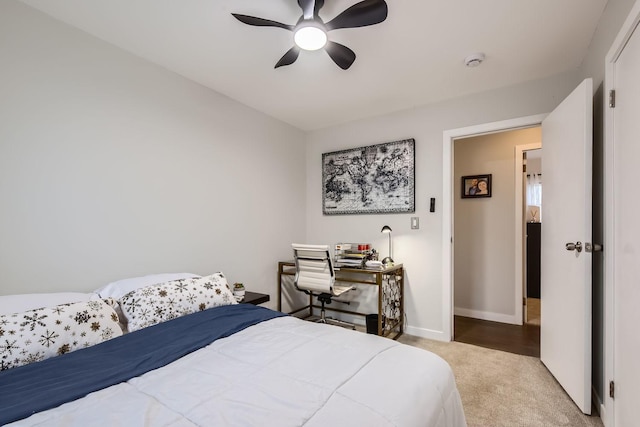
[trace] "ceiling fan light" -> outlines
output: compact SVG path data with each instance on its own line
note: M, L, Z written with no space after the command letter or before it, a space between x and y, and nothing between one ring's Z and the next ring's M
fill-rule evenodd
M325 31L317 26L313 25L308 25L306 26L302 26L296 29L294 35L294 41L297 46L302 49L311 51L323 48L326 44L327 40L327 36Z

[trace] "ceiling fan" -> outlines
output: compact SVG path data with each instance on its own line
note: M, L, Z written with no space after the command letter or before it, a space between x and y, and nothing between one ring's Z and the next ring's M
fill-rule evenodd
M352 50L341 44L328 40L326 32L338 29L362 27L381 23L386 19L388 10L386 2L382 0L365 0L353 5L326 23L317 14L324 4L324 0L297 0L303 14L295 25L289 25L267 19L240 14L232 13L235 18L248 25L282 28L294 32L294 46L282 56L276 64L275 68L292 64L297 60L301 49L308 50L318 50L323 48L334 62L341 68L345 70L349 68L355 60L356 56Z

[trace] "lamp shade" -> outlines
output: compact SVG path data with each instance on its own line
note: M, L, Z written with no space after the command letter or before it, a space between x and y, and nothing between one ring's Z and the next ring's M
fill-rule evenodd
M391 233L392 229L387 225L385 225L381 230L382 233Z

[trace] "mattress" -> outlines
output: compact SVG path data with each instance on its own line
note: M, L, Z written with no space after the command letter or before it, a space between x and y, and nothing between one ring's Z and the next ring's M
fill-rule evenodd
M13 377L0 373L0 414L13 412L19 418L7 424L13 426L297 426L414 426L455 427L466 426L464 413L451 369L446 362L435 354L380 337L327 325L308 322L260 307L242 304L205 310L207 318L198 313L140 330L92 347L28 366L15 368L14 386L9 384ZM16 412L14 406L30 399L34 402ZM57 369L50 360L64 359L63 367ZM53 402L39 407L46 396L54 396ZM194 344L185 345L182 341L195 334ZM84 377L87 389L74 389ZM67 388L73 389L68 398L61 397ZM64 376L70 384L65 386L57 376ZM17 388L23 395L22 399L12 394ZM81 362L86 353L92 362ZM99 378L92 378L94 371L99 371Z

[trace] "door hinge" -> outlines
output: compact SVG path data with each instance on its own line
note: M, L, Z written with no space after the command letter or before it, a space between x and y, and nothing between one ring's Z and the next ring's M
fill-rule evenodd
M610 381L609 386L609 395L612 400L615 396L615 386L614 381Z
M615 90L610 90L609 95L609 107L611 108L615 108L616 92Z
M523 298L523 306L526 306L526 298Z
M594 244L587 242L585 244L585 248L586 252L601 252L603 249L602 245L597 244L593 243Z

